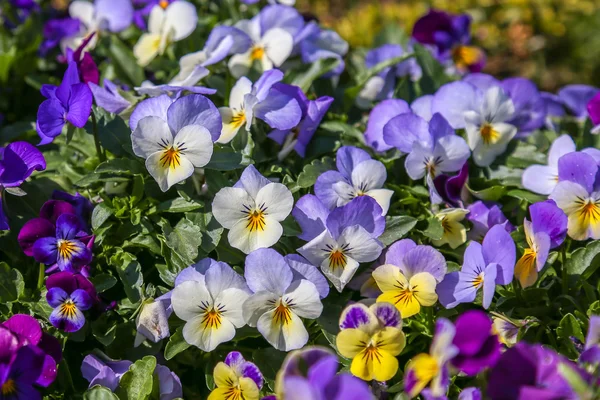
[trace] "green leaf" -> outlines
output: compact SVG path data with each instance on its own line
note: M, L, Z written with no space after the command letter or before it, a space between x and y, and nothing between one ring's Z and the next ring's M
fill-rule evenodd
M101 293L112 288L117 283L117 279L113 276L105 273L96 275L91 278L90 279L96 289L97 293Z
M142 359L137 361L131 365L129 369L122 377L117 390L117 394L121 400L144 400L148 398L152 392L154 376L153 376L156 365L156 358L152 356L147 356Z
M548 197L540 195L524 190L518 189L514 189L506 193L507 196L513 197L522 200L526 201L531 204L543 201Z
M443 227L440 220L436 216L430 217L427 221L427 228L421 232L432 240L440 240L443 235Z
M84 393L83 400L119 400L119 397L113 393L110 389L99 385L95 385Z
M213 154L210 161L204 168L209 169L222 171L226 171L238 169L246 167L242 163L243 157L241 153L237 152L230 147L226 147L221 145L215 145L214 147Z
M315 62L313 62L307 70L301 73L296 74L294 78L291 83L292 85L299 86L304 92L308 92L313 82L320 77L335 69L340 61L335 58L323 58L325 59L320 59Z
M585 279L593 274L600 266L600 257L596 257L600 254L600 240L596 240L587 244L586 247L575 250L567 261L566 266L567 273L575 278Z
M180 326L175 333L171 335L168 342L165 347L164 356L166 360L170 360L183 351L190 347L190 344L186 342L183 336L182 329L183 331L183 326Z
M466 186L467 188L472 195L477 198L486 201L497 201L506 194L507 190L505 186L501 185L493 186L483 189L479 190L474 190L467 185Z
M110 121L102 120L98 122L98 134L101 145L105 149L116 156L123 157L137 157L133 151L131 143L131 131L124 121L121 117L117 117Z
M134 304L140 301L141 297L141 287L143 283L143 276L141 272L141 266L134 256L126 252L120 251L110 258L110 263L115 267L123 286L128 299Z
M417 219L409 216L387 216L386 219L386 228L383 234L378 238L386 247L403 237L414 228L417 223Z
M153 236L149 235L137 235L131 239L124 242L122 246L124 248L131 247L144 248L156 254L161 254L161 250L160 243Z
M25 286L22 274L18 270L10 268L6 263L2 262L0 265L0 303L7 303L16 301L23 293Z
M201 229L202 233L201 247L204 252L208 254L216 248L225 229L217 222L212 213L186 213L186 218Z
M570 337L573 336L580 340L583 343L585 339L579 322L573 314L567 313L561 320L557 329L556 328L557 338L570 341Z
M328 121L319 125L319 128L331 132L340 133L348 137L353 138L357 140L364 145L365 142L364 135L362 131L355 127L340 121Z
M111 60L115 67L117 69L122 71L129 81L129 83L135 86L140 86L145 78L143 69L138 64L130 47L126 45L115 35L111 35L111 45L108 47Z
M299 175L296 183L299 188L308 188L313 186L317 178L324 172L335 169L335 164L330 157L323 157L325 158L313 160L310 164L305 166L302 171Z
M157 208L159 211L169 213L184 213L196 210L203 207L203 203L200 203L194 200L189 201L183 198L179 197L174 199L168 200L159 204Z
M182 218L173 229L166 225L163 228L167 246L183 258L183 261L194 262L198 255L198 250L202 242L202 232L199 226L195 225L187 219Z
M445 68L441 65L439 61L435 59L431 53L421 45L414 43L413 48L418 63L421 67L422 71L422 76L419 82L421 88L422 94L432 94L441 86L445 83L449 82L449 78L445 71Z
M92 213L91 222L92 228L95 230L101 227L107 219L114 214L115 210L109 206L105 201L95 206Z
M95 173L113 173L120 174L124 173L129 175L130 174L136 174L143 173L145 169L142 164L135 159L124 159L120 158L106 161L102 163L96 168Z

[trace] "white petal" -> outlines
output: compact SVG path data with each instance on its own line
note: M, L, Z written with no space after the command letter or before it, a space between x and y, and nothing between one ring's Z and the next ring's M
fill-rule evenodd
M163 24L165 20L165 11L161 6L156 5L151 9L148 22L148 32L156 35L160 35Z
M237 329L245 325L242 309L242 306L250 294L240 289L230 288L225 290L215 298L215 307L223 306L224 308L222 312L223 318L229 320Z
M269 183L258 191L256 198L256 206L262 208L263 203L266 207L265 215L277 221L283 221L292 211L294 199L292 194L288 188L284 185L279 183Z
M408 154L405 160L405 168L407 173L411 179L416 180L423 178L423 177L427 171L427 164L433 156L429 149L423 146L416 141L413 145L412 151Z
M198 16L196 8L190 3L183 1L178 1L170 4L165 11L165 22L163 27L163 31L170 32L172 29L173 33L172 41L177 41L181 40L189 36L196 28Z
M244 321L251 327L255 327L258 323L258 319L264 314L272 310L279 299L278 295L265 291L259 291L250 296L243 302L242 309Z
M133 49L133 53L139 65L143 67L147 66L160 52L161 36L155 34L145 33L147 34L142 34Z
M558 182L558 168L554 167L539 165L531 165L524 170L522 177L522 181L523 187L535 193L547 195L551 194Z
M203 316L200 315L189 321L185 325L183 329L183 336L186 342L198 347L205 352L209 352L215 349L220 344L232 340L235 336L235 327L229 320L222 318L220 326L218 328L206 327L202 325Z
M555 139L550 148L548 155L548 165L551 166L558 167L558 160L564 155L576 151L576 146L573 140L569 135L564 134Z
M385 80L381 77L375 76L368 80L359 94L356 99L357 106L363 109L367 109L371 106L371 102L372 102L376 99L378 95L382 90L385 84Z
M478 166L489 166L495 159L499 155L504 153L510 140L516 135L517 128L511 124L501 123L492 124L493 129L499 133L500 137L496 143L492 144L486 144L481 140L473 151L473 159Z
M179 62L180 72L175 76L171 82L179 82L184 81L190 76L197 66L201 65L206 59L206 53L202 50L200 51L188 54L182 57Z
M254 42L258 42L260 39L260 32L261 30L259 18L256 17L250 20L241 20L237 22L234 26L239 29L246 33Z
M292 312L290 322L286 324L273 323L275 311L271 311L262 315L259 319L257 325L258 330L272 346L281 351L289 351L301 348L307 343L309 335L300 318Z
M244 126L238 122L234 122L233 119L234 113L232 109L228 107L220 107L219 110L223 123L222 127L221 134L216 142L218 143L225 144L229 143L238 133Z
M274 28L267 31L261 39L261 44L264 46L266 54L275 67L279 67L290 56L293 46L294 41L291 35L281 28Z
M166 121L158 117L152 116L141 118L131 136L133 150L136 155L145 159L146 159L155 153L163 150L165 146L168 147L172 145L173 141L173 136Z
M178 317L184 321L188 321L202 314L200 307L203 304L208 304L212 305L213 301L204 282L192 281L187 281L182 283L173 289L171 297L171 302L173 310Z
M338 196L336 207L340 207L348 203L358 195L354 186L351 185L345 181L340 181L333 183L332 187L333 187L334 191Z
M231 246L240 250L246 254L248 254L260 248L268 248L274 245L279 240L283 233L283 229L280 223L276 220L269 217L265 217L265 223L264 230L257 230L251 231L246 220L241 220L234 225L229 232L228 239Z
M182 128L177 134L173 140L177 148L182 149L182 156L187 159L197 168L205 166L211 159L213 152L213 144L210 132L203 126L197 125L189 125Z
M240 221L245 221L247 214L243 211L245 211L244 205L250 206L254 206L254 201L244 189L240 188L227 187L221 189L215 196L212 205L212 211L215 218L224 228L231 229L234 225Z
M251 54L251 49L246 52L242 54L236 54L231 57L228 63L228 67L231 73L235 77L243 77L250 69L252 65L253 61Z
M94 11L95 9L93 4L89 2L85 1L81 1L77 0L72 2L69 6L69 15L73 18L80 20L82 24L89 28L93 27L94 23Z
M272 70L274 68L274 64L269 58L267 54L265 54L260 61L262 70L263 72L266 71Z
M244 101L245 95L250 93L252 90L252 83L247 77L241 77L236 83L231 90L229 100L229 107L238 110L242 109L244 105Z
M297 251L314 265L318 266L329 256L329 252L324 250L328 247L334 248L338 246L338 243L335 241L327 230L326 230L309 242L297 250Z
M342 292L345 286L350 282L359 266L359 263L351 257L347 257L346 261L346 265L342 268L331 268L330 264L328 259L323 260L320 266L323 273L332 283L338 292Z
M387 177L387 173L384 165L380 161L374 160L366 160L361 162L353 169L351 177L352 182L355 187L356 188L365 192L374 189L380 189L384 184Z
M383 248L382 244L371 236L362 226L354 225L344 229L338 240L340 245L347 244L349 245L348 255L359 262L371 262L378 258Z
M375 199L379 205L382 209L382 215L386 215L389 209L391 198L394 193L394 190L384 189L374 189L367 192L365 194Z
M483 114L489 122L496 123L501 123L510 119L513 115L515 110L514 105L509 96L505 93L501 87L497 86L493 86L486 91L482 107L483 111Z
M439 170L445 172L454 172L460 170L465 162L470 157L470 148L462 137L454 135L449 135L439 139L434 149L434 156L439 158L441 161L438 165Z
M481 115L474 111L464 111L465 128L467 135L468 144L471 150L475 149L479 144L482 140L480 132L480 128L485 122Z
M146 161L146 168L156 181L163 192L165 192L172 186L190 177L194 171L194 166L189 160L184 157L179 157L179 164L177 164L172 167L160 160L164 157L164 151L159 151L149 156Z
M321 315L323 308L317 288L312 282L304 279L292 283L283 297L287 305L288 304L294 304L291 307L294 313L303 318L314 319L318 318Z
M560 208L568 215L572 214L582 206L577 202L581 199L589 199L589 194L584 187L576 183L569 181L561 181L556 186L552 193L550 194L549 198L555 201L558 207Z

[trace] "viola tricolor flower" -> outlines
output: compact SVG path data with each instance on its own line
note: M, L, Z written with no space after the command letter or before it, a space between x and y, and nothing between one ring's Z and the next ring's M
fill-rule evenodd
M356 400L363 399L368 399L372 398L372 392L367 384L348 373L336 373L339 365L337 356L329 349L315 346L311 346L300 350L292 352L285 359L275 382L275 390L279 398L304 399Z
M393 304L405 318L418 314L422 306L431 306L436 303L438 297L436 293L436 285L444 279L447 267L444 257L436 250L430 246L418 245L410 239L405 239L392 244L388 249L385 255L385 264L378 267L373 271L373 277L382 294L377 298L377 302L385 302Z
M297 51L297 47L300 46L300 52L302 57L302 61L306 64L312 64L322 59L333 59L337 60L336 66L330 71L322 75L322 78L329 78L338 76L344 71L345 67L344 56L347 54L349 47L348 43L335 31L321 28L314 20L307 23L304 27L295 37L295 52Z
M591 132L593 134L598 134L600 131L600 93L598 93L588 102L587 107L588 114L594 126Z
M185 39L196 29L198 17L197 11L194 5L185 1L175 1L164 8L159 5L155 5L151 10L148 25L148 33L144 33L139 39L133 50L135 56L139 65L143 67L147 66L155 57L164 53L169 44Z
M194 345L207 352L214 350L220 344L234 339L236 329L245 325L244 319L242 315L242 305L248 297L250 292L242 277L226 264L221 262L211 262L209 266L204 272L203 279L193 280L187 280L178 284L171 294L171 302L173 310L178 317L186 322L183 329L183 336L187 343Z
M405 167L410 179L417 180L428 174L434 178L441 172L450 172L459 171L470 155L469 147L463 138L455 134L454 130L439 113L435 113L429 122L415 114L405 113L395 117L386 124L383 130L383 139L387 144L395 147L404 153L408 154L405 161Z
M336 339L336 347L341 355L352 360L350 372L357 377L366 381L376 380L382 382L386 381L395 376L399 366L397 357L405 347L406 339L402 329L402 319L400 314L392 304L386 303L376 303L368 307L361 303L355 303L345 308L340 317L339 324L341 330Z
M302 112L301 119L297 126L290 129L275 129L267 136L283 146L278 155L279 160L284 159L292 150L302 157L305 156L307 146L312 138L322 120L334 99L328 96L325 96L309 101L300 87L279 83L272 86L280 92L285 93L294 98L298 103Z
M376 200L382 211L382 215L386 215L389 208L390 201L393 191L388 189L383 189L387 176L386 167L379 161L373 160L366 151L352 146L343 146L336 152L336 163L337 171L328 171L320 175L315 182L315 194L324 205L331 210L349 203L353 199L363 196L369 196Z
M555 201L568 217L568 235L575 240L585 240L589 238L600 239L600 192L596 180L598 165L593 156L583 152L572 152L561 157L558 164L559 174L559 181L549 198Z
M280 222L287 218L293 208L293 196L286 186L280 183L271 182L260 174L253 165L251 165L245 169L237 183L232 187L222 188L215 196L212 206L214 217L222 226L229 230L228 239L231 246L239 249L247 254L257 249L274 245L282 235L283 229Z
M238 133L243 126L248 133L256 118L261 119L274 129L285 130L292 129L298 125L302 116L302 109L295 98L277 89L274 85L283 79L283 73L278 70L272 70L264 73L254 84L246 77L240 78L230 92L228 107L219 107L223 123L223 129L217 143L229 143Z
M529 247L525 249L522 256L517 263L515 267L515 276L524 288L531 286L537 281L538 274L545 265L550 250L561 245L566 237L568 220L565 214L553 201L549 201L532 204L529 208L531 216L531 222L526 219L524 221L524 230L527 243Z
M108 79L104 79L104 86L102 87L95 83L91 82L88 83L94 97L96 105L112 113L119 114L131 106L131 103L120 94L118 86Z
M517 343L517 339L519 332L519 330L527 325L527 320L513 320L501 315L492 317L493 323L493 331L497 334L499 339L502 344L508 347L511 347Z
M594 97L600 93L599 89L592 86L580 84L571 84L563 87L558 91L557 95L567 110L578 119L584 122L588 115L587 105Z
M456 356L452 358L451 364L460 371L470 376L476 375L481 371L486 368L492 367L497 361L501 354L501 347L499 339L497 335L493 333L492 322L488 316L483 312L476 310L469 310L460 315L455 322L455 335L452 343L458 350Z
M516 258L516 250L514 242L508 232L500 225L496 225L489 230L484 239L482 244L471 242L465 251L463 265L461 271L457 271L447 274L437 288L440 302L445 308L452 308L461 303L469 303L474 301L478 290L483 287L483 307L487 309L490 305L494 295L496 284L505 285L512 283Z
M466 162L461 168L458 174L454 176L449 176L445 174L441 174L434 178L433 180L429 175L427 180L432 204L438 204L445 203L451 206L458 207L463 205L466 191L465 186L469 177L469 172L468 163Z
M160 301L152 301L143 305L136 319L136 338L134 343L134 347L137 347L147 339L155 343L156 343L165 338L170 336L170 331L168 323L168 318L170 313L168 313L164 302Z
M34 146L26 142L19 141L10 143L4 147L0 147L0 231L5 230L9 230L8 217L4 212L3 202L2 198L6 192L5 188L18 188L35 170L42 171L46 169L46 162L42 153Z
M221 120L217 109L212 102L203 96L196 94L183 97L173 102L169 97L165 95L145 100L138 104L130 118L131 137L133 150L136 155L146 159L146 167L158 184L162 191L166 191L172 186L190 177L196 168L204 166L209 162L213 152L213 143L218 137L221 127Z
M384 131L385 127L390 120L399 115L406 113L411 113L411 109L406 101L399 99L389 99L379 103L371 110L367 124L364 137L366 144L378 152L383 152L392 149L393 147L385 142L384 137Z
M469 213L467 215L467 219L472 223L472 227L468 234L469 239L479 241L481 241L490 229L496 225L501 225L509 233L515 230L514 226L511 224L501 210L499 205L491 202L476 201L476 202L468 206Z
M439 220L442 226L443 232L442 238L439 240L433 240L432 243L438 247L447 244L453 249L455 249L463 244L467 241L467 234L465 226L461 222L469 212L469 210L458 208L447 208L449 209L444 209L435 215Z
M46 99L39 107L37 115L37 119L36 130L41 139L40 144L50 144L62 131L64 126L69 123L76 127L80 128L84 127L91 113L92 101L92 93L88 86L80 81L79 73L76 62L70 62L64 75L62 82L58 87L46 84L42 86L41 93Z
M421 353L411 359L408 364L405 372L404 387L405 391L411 398L417 396L429 383L428 393L436 398L446 395L450 381L448 363L455 357L459 350L453 343L456 330L453 324L448 320L444 318L438 318L435 327L435 333L431 344L429 353Z
M228 354L224 362L220 362L215 366L213 374L216 388L210 394L207 400L223 400L234 399L259 400L259 394L264 382L263 376L257 366L253 363L245 360L241 353L234 351Z
M82 328L85 323L85 318L83 311L88 310L93 304L96 299L96 292L93 284L81 275L68 272L60 272L50 276L45 283L48 290L46 297L49 305L54 309L49 318L53 326L66 332L75 332Z
M374 199L365 196L354 199L344 206L336 208L328 214L321 213L321 219L316 225L300 215L310 215L312 209L318 209L320 202L315 198L308 198L298 206L297 217L306 228L304 232L311 240L296 251L301 254L314 265L320 267L322 272L333 284L340 293L347 283L351 280L359 266L359 263L373 261L378 258L384 247L377 238L383 233L385 226L385 220L381 213L381 209ZM313 237L319 223L325 228L318 235ZM312 214L311 217L320 217Z
M253 293L243 304L243 317L248 325L256 328L273 347L281 351L288 351L298 349L304 346L308 340L308 332L300 318L315 319L321 315L323 308L321 301L321 296L323 285L323 280L314 268L310 274L297 269L297 263L291 262L272 249L259 249L247 255L245 263L245 276L247 284Z
M563 155L577 151L576 146L572 138L569 135L563 134L553 141L548 153L548 162L547 166L539 165L531 165L524 170L522 177L522 183L523 187L533 192L545 195L550 195L556 186L559 180L558 165L559 160Z

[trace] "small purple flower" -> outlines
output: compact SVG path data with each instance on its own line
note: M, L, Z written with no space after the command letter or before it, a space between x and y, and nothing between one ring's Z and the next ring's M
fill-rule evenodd
M548 165L532 165L526 168L522 176L522 183L523 187L533 192L546 195L551 194L558 182L558 163L560 158L564 155L576 151L576 146L573 140L569 135L563 134L553 141L548 153Z
M0 230L9 230L8 218L3 209L2 197L4 194L4 188L12 188L20 186L35 170L41 171L46 169L46 162L42 153L34 146L26 142L13 142L4 147L0 147Z
M366 196L374 198L381 208L382 215L387 214L393 190L383 189L387 176L386 168L380 161L371 159L370 155L364 150L350 146L343 146L336 152L336 164L337 170L328 171L320 175L317 179L314 186L315 194L323 204L331 210L349 203L353 198Z
M578 84L574 84L572 85L568 85L560 89L557 94L559 98L570 113L580 120L584 120L588 115L587 105L594 97L600 93L599 89L588 85Z
M429 175L427 181L429 189L431 201L434 204L438 204L445 203L453 207L458 207L463 208L463 199L465 196L465 186L469 176L469 170L468 163L465 162L456 176L449 176L445 174L440 174L432 180Z
M84 231L80 220L76 215L70 214L62 214L56 221L56 226L54 234L45 237L41 237L34 242L32 249L32 254L36 261L49 265L57 264L58 268L62 271L68 271L75 272L80 268L89 264L92 259L92 253L84 241L90 236ZM38 227L45 231L48 227L44 224Z
M469 310L459 316L455 322L456 333L453 340L453 344L458 348L458 353L451 361L452 365L469 376L475 375L484 369L492 366L496 363L500 356L501 345L497 335L492 332L492 322L488 316L483 312L476 310Z
M39 392L33 386L41 375L45 356L44 352L32 345L26 345L17 350L14 361L3 372L3 377L0 376L0 399L5 400L41 400L42 398Z
M587 334L585 344L584 350L580 356L579 361L585 363L592 364L596 364L600 363L600 316L596 315L591 315L589 321L589 325Z
M368 385L364 382L348 373L337 374L339 363L335 354L329 349L313 346L289 354L282 365L280 378L276 382L276 392L281 394L287 398L310 399L346 400L365 400L373 397Z
M43 29L43 33L44 39L40 46L39 51L42 56L44 56L51 50L60 44L63 39L76 35L80 30L80 20L73 18L64 18L62 19L52 19L46 22Z
M600 130L600 93L598 93L588 102L587 107L588 114L594 126L592 130L592 134L597 134Z
M307 146L312 138L322 120L334 99L328 96L324 96L314 100L308 100L302 89L298 87L281 83L276 83L273 88L296 99L302 112L302 116L300 121L297 126L290 129L275 129L267 136L282 146L282 148L278 155L280 160L284 159L292 150L302 157L305 156Z
M507 219L498 205L494 203L485 202L481 201L477 201L467 207L469 211L467 218L473 225L472 229L469 232L469 238L472 240L481 240L487 233L490 229L496 225L502 225L507 232L512 232L515 228Z
M300 50L303 62L307 64L311 64L321 59L335 59L339 61L334 69L323 75L323 78L328 78L340 75L344 71L345 67L344 57L348 51L349 45L336 31L323 29L315 22L311 21L298 33L294 39L296 46L300 45Z
M81 128L85 125L91 113L92 99L92 94L87 84L81 83L77 66L75 62L70 62L61 83L58 87L51 85L43 85L41 90L42 94L47 98L40 106L38 110L36 130L41 139L40 144L49 144L61 133L65 124L69 123L76 127Z
M509 233L500 225L496 225L489 230L484 239L482 244L471 242L465 251L463 265L461 271L452 272L446 275L444 279L437 287L440 303L447 308L452 308L461 303L470 303L474 301L479 289L483 288L483 308L489 308L495 292L495 284L506 285L512 282L516 258L516 247Z
M112 113L118 114L131 106L131 103L127 100L119 93L118 86L108 79L104 79L104 87L101 87L94 83L88 83L94 97L96 104L100 107Z
M537 344L531 344L520 342L503 354L490 373L487 389L488 396L493 400L513 399L518 400L538 399L555 400L561 399L566 400L574 400L578 398L573 391L566 380L561 375L558 368L559 364L564 363L568 365L573 365L572 363L552 350Z
M95 38L97 32L94 32L82 41L75 51L69 48L66 51L66 55L65 59L67 63L74 62L76 63L81 82L97 84L99 83L99 71L97 66L90 53L85 50L89 42Z
M85 316L82 312L91 308L96 298L96 292L94 286L84 277L78 274L76 275L69 272L60 272L50 276L47 280L46 285L48 290L46 297L49 305L54 309L49 319L53 326L66 332L75 332L82 328L85 323Z

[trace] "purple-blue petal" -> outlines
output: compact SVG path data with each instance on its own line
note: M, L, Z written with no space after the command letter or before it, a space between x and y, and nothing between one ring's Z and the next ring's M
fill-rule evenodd
M329 210L315 195L307 194L299 199L296 203L291 213L300 226L303 232L298 237L303 240L310 241L320 234L325 230L325 223L329 214Z
M529 207L531 218L533 231L547 233L551 240L551 249L560 246L565 239L566 235L568 220L566 214L551 200L542 202L536 203Z
M404 153L411 153L414 142L420 142L424 147L429 147L433 145L433 141L429 129L429 124L422 118L412 113L404 113L393 118L384 126L383 133L383 138L385 143L398 149Z
M578 84L574 84L572 85L568 85L559 90L557 94L560 99L573 115L579 118L585 118L587 115L587 105L594 96L600 92L597 88L588 85Z
M596 178L596 174L598 170L598 166L593 157L586 153L582 152L574 152L563 155L558 162L558 169L559 181L565 181L565 180L577 183L584 187L590 194L593 190Z
M41 103L38 109L37 118L36 129L42 140L40 144L49 144L57 136L61 134L65 121L66 108L56 99L48 99Z
M72 301L74 302L78 309L83 310L88 310L93 304L93 300L85 290L81 289L76 289L70 296Z
M198 94L192 94L178 99L174 103L169 106L167 113L167 121L174 135L184 127L190 125L198 125L203 126L210 132L213 141L217 140L220 135L222 127L222 121L218 110L214 104L207 98Z
M93 95L87 84L83 83L79 83L72 86L71 87L70 95L68 103L68 108L65 119L75 126L80 128L84 127L91 113L91 108L93 101Z
M375 106L370 113L365 133L365 140L367 144L377 151L380 152L387 151L393 147L384 141L384 127L391 119L401 114L410 112L410 109L406 101L398 99L388 99L390 100L385 100Z
M59 307L62 304L68 299L69 299L69 295L66 291L59 287L53 287L48 290L46 295L46 299L49 305L53 308Z
M40 171L46 169L46 162L42 153L34 146L26 142L19 141L8 144L4 149L2 157L0 161L0 184L5 187L18 186L31 175L34 170Z
M346 227L357 225L361 226L374 238L379 237L385 229L385 218L382 214L382 209L374 199L369 196L360 196L355 198L344 206L334 209L327 218L326 227L334 238L339 237Z
M488 265L494 263L498 263L498 273L496 279L496 284L506 285L512 282L514 274L514 270L516 259L516 247L514 242L510 235L502 225L496 225L489 230L484 239L482 245L482 251L485 261Z
M338 170L346 179L350 179L353 171L357 165L364 161L371 159L370 155L365 151L356 147L350 146L343 146L337 150L336 157L336 165Z

